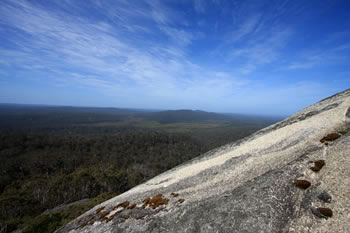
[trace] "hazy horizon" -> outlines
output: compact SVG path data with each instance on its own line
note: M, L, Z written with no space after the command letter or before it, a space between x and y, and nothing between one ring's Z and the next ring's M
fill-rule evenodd
M258 114L253 113L231 112L218 112L210 111L203 109L187 109L183 108L175 109L162 109L140 108L135 108L131 107L125 108L114 106L115 107L107 106L102 106L73 105L60 105L40 104L36 104L16 103L0 103L0 107L3 106L16 106L14 105L23 106L44 107L70 108L89 108L96 109L94 108L108 109L129 110L151 112L173 111L198 111L210 113L225 114L233 114L245 116L244 115L250 116L279 118L281 119L289 116L290 115L286 115Z
M260 1L196 0L190 1L158 0L130 1L125 0L51 1L3 0L0 7L0 103L34 104L89 107L104 107L169 110L180 109L196 109L210 112L286 116L290 115L320 100L350 87L350 2L341 0L309 1Z

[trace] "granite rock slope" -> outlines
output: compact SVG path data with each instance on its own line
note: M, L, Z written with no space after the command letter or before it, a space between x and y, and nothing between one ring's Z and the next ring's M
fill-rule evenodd
M350 89L323 100L278 123L257 132L246 138L211 151L193 160L166 172L126 192L97 206L60 229L57 232L170 232L288 232L350 232L350 135L347 131L350 125ZM303 186L298 183L309 182L309 185Z

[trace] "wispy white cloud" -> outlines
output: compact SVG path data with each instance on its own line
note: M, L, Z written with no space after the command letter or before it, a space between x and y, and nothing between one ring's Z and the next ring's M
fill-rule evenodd
M277 60L282 53L281 51L285 46L287 44L290 37L293 33L290 29L286 29L282 30L276 30L269 33L265 33L263 36L257 37L246 43L238 49L234 49L231 54L231 60L240 59L244 59L245 63L243 63L240 69L242 74L248 74L256 70L256 68L262 65L271 63Z
M251 74L265 66L279 61L289 43L295 34L294 29L290 26L282 23L280 17L285 15L289 8L288 1L279 1L269 6L260 1L245 1L241 2L235 1L230 6L230 12L224 12L222 13L232 15L232 23L226 24L225 33L221 38L225 38L215 50L210 52L210 56L220 56L225 58L225 63L232 66L234 71L239 74L246 75Z
M340 40L343 40L349 38L350 34L350 30L348 29L344 29L346 30L337 31L330 34L326 36L324 40L322 42L327 45L331 44L336 43Z
M206 10L205 1L201 0L194 0L194 8L197 13L205 13Z
M147 0L147 2L151 8L151 15L153 19L156 23L165 25L173 21L176 16L164 5L162 1L156 0Z
M287 69L292 70L301 69L305 69L314 67L314 65L318 64L315 62L305 62L303 63L293 63L288 66Z
M344 64L349 61L350 56L347 51L350 49L350 43L345 43L334 47L324 47L322 50L318 49L310 49L301 52L301 56L297 57L296 61L292 61L289 65L285 68L291 70L304 69L310 69L319 66L326 66Z
M253 16L252 16L246 20L240 25L239 25L238 29L233 32L232 41L233 42L241 40L244 36L248 35L253 32L256 28L258 24L260 19L260 15L255 15Z
M168 27L161 27L161 30L170 37L171 40L177 44L185 46L191 44L191 43L194 38L194 34L187 31L179 29Z
M2 23L21 31L27 34L30 41L21 42L17 50L2 49L2 61L14 66L19 66L25 69L38 70L39 66L33 66L40 63L40 69L45 66L47 70L59 70L57 77L63 80L59 83L87 86L91 86L105 90L119 92L129 86L134 86L133 90L140 92L147 96L169 92L174 99L181 91L184 97L199 95L205 90L216 94L228 92L232 87L244 85L240 81L222 72L220 76L214 71L194 64L184 56L184 46L190 44L194 37L191 33L181 29L176 29L166 25L168 21L167 15L163 12L163 8L158 1L148 1L154 12L150 18L160 24L152 28L152 33L156 35L161 32L174 42L166 44L138 39L137 32L134 38L129 38L132 33L124 35L112 25L106 22L87 22L83 19L68 15L63 12L52 12L23 1L19 1L15 3L8 3L2 6L0 10L6 17L2 19ZM137 17L126 10L119 10L116 17L124 22L129 17ZM104 7L101 1L99 7ZM135 28L135 25L129 26ZM78 69L81 73L77 73Z
M349 50L350 48L350 43L347 43L343 44L334 48L333 51L334 52L341 52L347 50Z

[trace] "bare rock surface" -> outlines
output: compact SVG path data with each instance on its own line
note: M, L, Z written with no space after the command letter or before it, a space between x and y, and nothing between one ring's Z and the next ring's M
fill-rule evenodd
M319 102L278 123L261 130L246 138L216 149L160 175L130 190L95 207L57 231L75 233L82 232L182 232L297 232L350 232L350 140L349 133L343 133L350 127L350 89ZM315 215L313 210L322 207L332 209L332 217L323 218ZM305 189L299 189L293 182L299 178L310 182L311 186ZM327 134L343 132L341 137L333 141L320 142ZM317 173L310 169L316 160L324 160L325 164Z

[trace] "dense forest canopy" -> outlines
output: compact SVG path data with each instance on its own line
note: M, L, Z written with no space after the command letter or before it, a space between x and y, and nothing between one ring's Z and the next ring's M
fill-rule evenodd
M117 195L159 174L214 148L244 137L276 121L274 118L268 118L211 113L187 110L158 112L152 111L104 108L85 108L11 105L0 105L0 112L0 221L0 232L10 232L20 227L25 232L52 232L63 224L81 214L98 203Z

